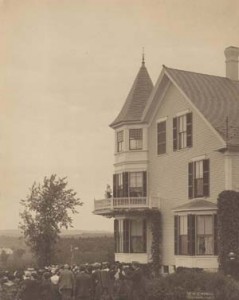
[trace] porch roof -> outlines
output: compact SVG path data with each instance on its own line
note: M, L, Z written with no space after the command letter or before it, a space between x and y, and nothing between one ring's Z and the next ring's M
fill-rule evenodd
M175 207L173 210L174 212L189 211L194 211L205 210L203 211L210 210L217 210L217 206L215 203L202 199L196 199L194 200L190 200L190 202L188 202L180 206Z

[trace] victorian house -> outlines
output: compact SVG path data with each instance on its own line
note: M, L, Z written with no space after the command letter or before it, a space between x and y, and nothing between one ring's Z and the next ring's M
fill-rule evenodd
M152 245L151 214L155 212L160 212L161 216L160 230L162 237L160 246L163 268L165 272L170 272L176 267L198 267L213 270L218 269L217 250L217 196L224 190L239 190L239 96L238 63L239 47L229 47L225 49L226 63L226 76L222 77L163 67L154 87L143 61L129 94L119 114L110 126L115 132L115 158L113 180L113 196L105 199L95 201L94 213L102 216L114 218L115 250L115 260L123 262L137 261L146 264L152 260L151 245Z

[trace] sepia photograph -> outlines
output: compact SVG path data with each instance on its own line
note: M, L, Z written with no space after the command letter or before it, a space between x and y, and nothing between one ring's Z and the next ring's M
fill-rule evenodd
M0 300L225 300L239 300L239 0L0 0Z

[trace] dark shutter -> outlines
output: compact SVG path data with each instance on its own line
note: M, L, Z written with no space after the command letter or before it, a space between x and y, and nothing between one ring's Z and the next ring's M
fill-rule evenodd
M192 113L188 113L186 116L187 122L187 147L192 147Z
M125 253L129 253L129 240L130 220L126 219L124 220L123 221L123 252Z
M143 173L143 197L147 197L147 173L145 170Z
M193 162L190 162L188 165L188 195L189 199L190 199L194 198L193 187L194 180L193 179L194 175L193 177Z
M218 227L217 220L217 216L215 213L214 218L214 255L218 255Z
M157 124L157 154L159 155L165 153L166 153L166 121L164 121Z
M116 218L114 221L114 239L115 253L119 252L118 251L118 244L119 228L119 222Z
M177 117L173 118L173 150L176 151L177 149L177 118L175 118Z
M117 177L116 179L116 174L113 174L113 196L115 199L116 195L116 183Z
M196 220L195 215L188 215L188 254L191 255L195 255L195 222Z
M128 172L124 172L123 175L123 197L128 197L128 179L129 175Z
M179 220L180 222L180 217L178 216L174 216L174 251L175 255L181 254L179 252L179 235L180 229L179 227L180 225Z
M209 159L207 159L203 161L203 196L208 197L210 192L210 176L209 172L210 174L209 163Z
M143 223L143 252L146 253L147 251L147 222L144 218Z

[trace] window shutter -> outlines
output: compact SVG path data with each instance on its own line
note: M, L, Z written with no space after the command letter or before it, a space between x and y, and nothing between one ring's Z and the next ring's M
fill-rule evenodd
M179 253L179 233L180 227L179 229L180 224L179 226L180 222L179 224L180 219L179 218L181 217L177 216L174 216L174 251L175 255L178 255Z
M192 113L188 113L186 116L187 124L187 147L192 147Z
M188 251L189 255L195 255L195 215L188 215Z
M209 172L210 172L209 163L209 159L207 159L203 161L203 195L206 197L208 197L210 192L210 185L209 187L210 181L209 183L210 179Z
M218 225L217 220L217 216L215 213L214 218L214 255L218 255Z
M145 170L143 173L143 197L147 197L147 173Z
M129 233L130 227L129 229L130 220L126 219L124 220L123 221L123 252L125 253L129 253Z
M190 199L194 198L193 187L194 180L193 179L194 175L193 177L193 162L190 162L188 165L188 195L189 199Z
M113 196L115 199L116 195L116 182L117 178L115 177L118 175L114 174L113 175Z
M128 179L129 175L128 177L128 172L124 172L123 175L123 197L128 197Z
M144 218L143 223L143 250L145 254L147 251L147 222Z
M175 118L177 117L173 118L173 150L176 151L177 149L177 118Z
M159 155L165 153L166 153L166 121L164 121L157 124L157 154Z
M119 227L119 222L116 218L114 221L114 239L115 253L119 252L118 251L118 243Z

